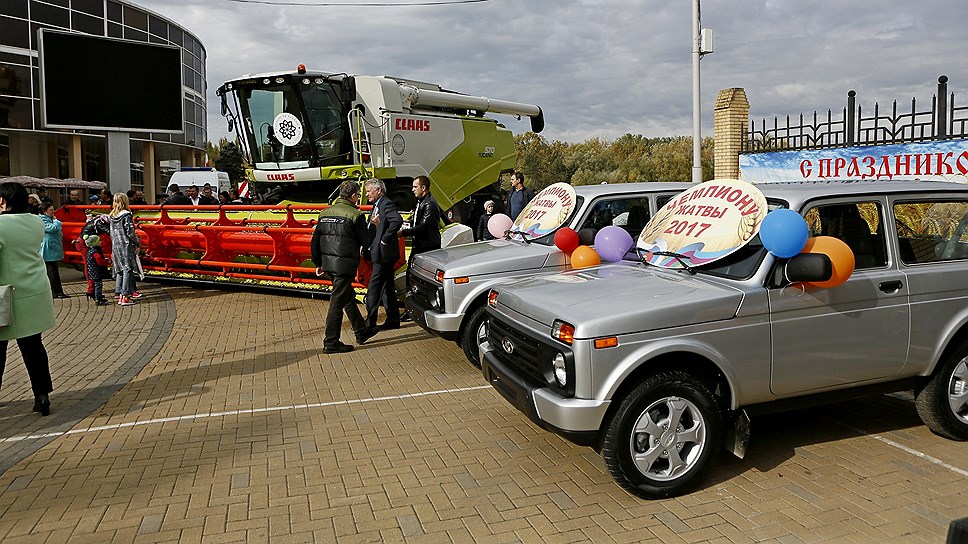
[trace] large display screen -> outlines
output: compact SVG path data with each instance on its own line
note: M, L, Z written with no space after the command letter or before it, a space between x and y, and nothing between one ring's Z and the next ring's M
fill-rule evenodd
M45 127L176 133L183 131L182 62L181 48L41 29L39 43L41 78L42 121Z

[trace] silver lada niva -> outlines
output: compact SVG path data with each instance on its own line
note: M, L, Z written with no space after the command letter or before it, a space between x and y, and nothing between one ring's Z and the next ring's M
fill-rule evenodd
M479 346L483 374L491 385L538 426L599 451L610 474L625 489L646 499L679 495L700 484L723 447L742 458L750 436L750 415L861 396L913 389L919 416L934 433L955 440L968 440L968 186L952 183L905 181L760 183L769 209L788 208L803 215L811 236L837 237L851 248L856 268L840 286L820 287L833 273L827 256L807 253L780 259L764 249L758 235L726 258L700 266L671 269L643 263L622 266L613 264L534 277L494 286L487 297L488 334Z
M564 270L569 260L554 244L554 231L537 238L528 240L499 239L449 247L416 255L408 273L408 290L405 303L415 321L430 333L458 343L471 363L479 367L478 346L486 334L485 305L488 289L503 281L525 278L544 271ZM571 214L559 225L570 227L580 233L586 245L591 245L597 231L606 226L614 225L624 227L634 238L658 209L674 196L691 185L687 183L671 183L647 182L591 185L574 187L577 202Z

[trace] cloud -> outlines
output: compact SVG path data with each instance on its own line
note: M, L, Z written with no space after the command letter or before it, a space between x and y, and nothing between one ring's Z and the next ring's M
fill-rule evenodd
M299 62L318 70L369 75L390 75L432 82L463 93L540 105L546 114L546 138L577 142L594 137L616 138L628 132L654 137L692 134L691 3L650 0L496 0L475 4L428 7L283 7L210 0L133 0L191 30L206 46L209 89L209 138L215 140L226 134L213 91L222 83L246 73L293 70ZM963 53L963 22L968 16L968 3L939 0L882 0L876 3L834 2L818 0L749 0L742 2L705 2L701 13L702 25L715 31L716 51L701 61L703 135L712 136L713 103L720 88L745 87L753 119L792 116L843 109L848 91L855 88L860 104L873 108L873 102L910 102L911 96L929 104L940 74L948 74L952 91L968 88L968 59ZM530 129L528 122L501 118L516 133Z

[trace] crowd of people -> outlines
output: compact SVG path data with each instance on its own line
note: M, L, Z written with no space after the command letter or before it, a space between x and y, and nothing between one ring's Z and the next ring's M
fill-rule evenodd
M372 209L368 217L360 209L360 183L353 181L342 182L335 200L318 217L311 241L311 257L318 276L325 276L332 281L332 292L324 329L323 352L329 354L352 352L353 346L340 341L343 314L349 319L357 344L362 345L381 331L396 329L410 316L400 310L394 284L394 264L401 258L399 236L412 238L409 266L415 255L441 247L441 210L431 193L431 182L426 176L418 176L411 185L417 203L409 223L405 224L383 181L371 178L362 185ZM2 378L8 341L16 340L27 368L35 401L33 410L47 416L50 411L49 393L53 390L48 358L41 334L55 325L53 299L68 298L60 279L58 264L64 257L62 222L55 217L55 205L42 187L30 195L20 183L0 182L0 286L11 286L9 298L9 323L0 322L0 382ZM111 304L104 295L104 280L113 277L116 303L121 306L132 306L142 295L137 289L137 281L144 278L139 256L140 240L136 233L131 205L146 205L143 191L135 190L114 194L105 189L89 197L87 204L111 206L108 214L90 215L74 246L85 258L86 296L98 306ZM177 185L172 184L163 203L174 205L206 205L246 203L236 192L223 191L215 195L212 186L190 187L186 196ZM512 175L512 189L504 206L515 217L534 195L523 184L523 175ZM363 258L372 270L367 287L364 317L356 303L353 285ZM486 202L476 238L487 239L486 221L494 212L494 201ZM85 205L80 189L71 189L64 204ZM103 247L107 236L111 249L110 269ZM384 322L377 324L382 307Z

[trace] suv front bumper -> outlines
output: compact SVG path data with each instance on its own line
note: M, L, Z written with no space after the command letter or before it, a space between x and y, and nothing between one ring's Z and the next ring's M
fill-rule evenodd
M460 335L460 327L464 314L449 314L438 312L422 303L414 297L408 296L405 300L405 306L416 323L428 332L436 336L439 336L445 339L455 341L459 339Z
M541 428L551 431L576 444L596 448L600 447L599 431L610 402L602 401L565 398L543 387L534 387L521 378L513 369L498 359L494 354L489 342L485 341L479 347L480 359L485 380L510 403Z

